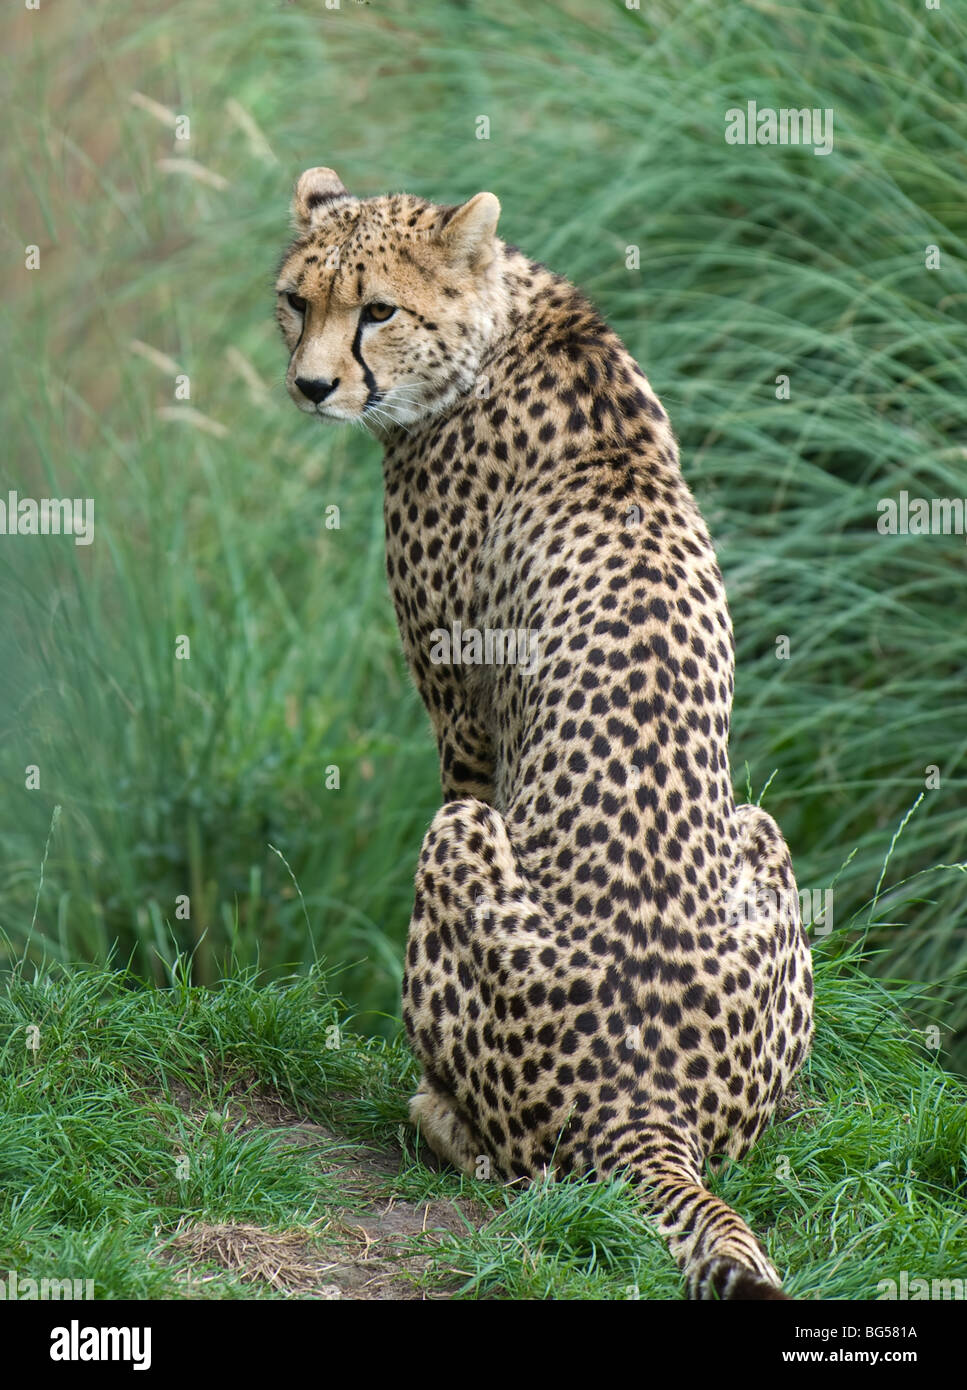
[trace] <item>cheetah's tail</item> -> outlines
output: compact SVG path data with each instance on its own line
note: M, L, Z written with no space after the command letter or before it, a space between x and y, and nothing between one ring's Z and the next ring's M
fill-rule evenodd
M700 1300L779 1300L789 1297L782 1291L780 1277L763 1252L751 1230L731 1208L707 1191L696 1178L674 1178L670 1175L655 1184L654 1193L661 1192L661 1206L651 1206L660 1229L686 1276L689 1298Z
M776 1283L733 1258L714 1256L687 1270L689 1297L702 1300L790 1300L775 1277Z
M782 1291L780 1278L750 1229L732 1209L702 1186L696 1158L684 1136L669 1127L659 1134L652 1133L650 1141L630 1165L630 1174L642 1186L645 1203L658 1229L685 1274L689 1298L701 1300L786 1300L789 1296Z

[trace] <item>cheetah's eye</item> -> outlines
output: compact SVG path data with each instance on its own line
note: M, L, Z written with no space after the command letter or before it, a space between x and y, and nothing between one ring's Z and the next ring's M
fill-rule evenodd
M396 312L396 306L381 302L374 302L364 306L362 312L362 322L387 322Z
M306 299L294 293L287 293L286 296L287 301L291 308L298 313L304 313L307 307L307 303Z

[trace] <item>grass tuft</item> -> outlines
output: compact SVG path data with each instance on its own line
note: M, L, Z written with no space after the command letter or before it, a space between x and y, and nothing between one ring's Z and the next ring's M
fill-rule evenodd
M118 970L53 966L30 976L7 971L0 1002L0 1266L26 1277L93 1278L101 1297L319 1296L320 1289L395 1290L391 1296L534 1299L663 1299L681 1296L681 1277L625 1184L545 1179L526 1187L473 1180L440 1167L405 1124L406 1102L416 1082L415 1067L402 1043L357 1034L320 965L287 980L266 980L244 971L212 988L183 983L160 990ZM788 1104L747 1159L707 1173L709 1185L749 1220L797 1298L873 1299L884 1279L961 1277L967 1260L967 1088L944 1068L908 1015L919 989L869 978L859 949L832 937L816 944L817 1041ZM289 1250L289 1276L275 1280L265 1274L273 1248ZM409 1216L395 1245L380 1224L390 1212ZM347 1255L347 1232L370 1230L364 1251Z

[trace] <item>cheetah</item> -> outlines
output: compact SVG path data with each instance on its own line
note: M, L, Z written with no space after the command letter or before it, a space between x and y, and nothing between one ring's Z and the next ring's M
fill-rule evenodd
M421 846L405 960L402 1019L423 1075L409 1115L435 1153L467 1173L489 1170L506 1183L550 1173L627 1178L682 1270L689 1298L786 1299L779 1276L745 1222L703 1185L703 1164L747 1153L808 1053L812 1034L812 976L789 851L773 818L756 805L735 805L727 756L735 653L723 582L707 529L682 475L672 426L641 368L577 288L495 235L501 204L489 191L445 207L407 194L353 197L330 168L304 172L291 205L296 236L277 275L277 316L289 355L285 386L305 414L367 425L383 444L386 570L404 652L437 738L443 801Z

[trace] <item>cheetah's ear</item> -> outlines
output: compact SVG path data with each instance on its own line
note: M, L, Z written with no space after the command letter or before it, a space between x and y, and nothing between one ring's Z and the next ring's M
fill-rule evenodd
M311 222L313 210L333 200L351 196L334 170L326 167L315 167L305 170L297 182L292 204L292 218L298 226L306 226Z
M458 261L476 270L483 270L494 257L494 236L501 209L499 201L492 192L481 192L454 209L447 209L436 239L454 261Z

